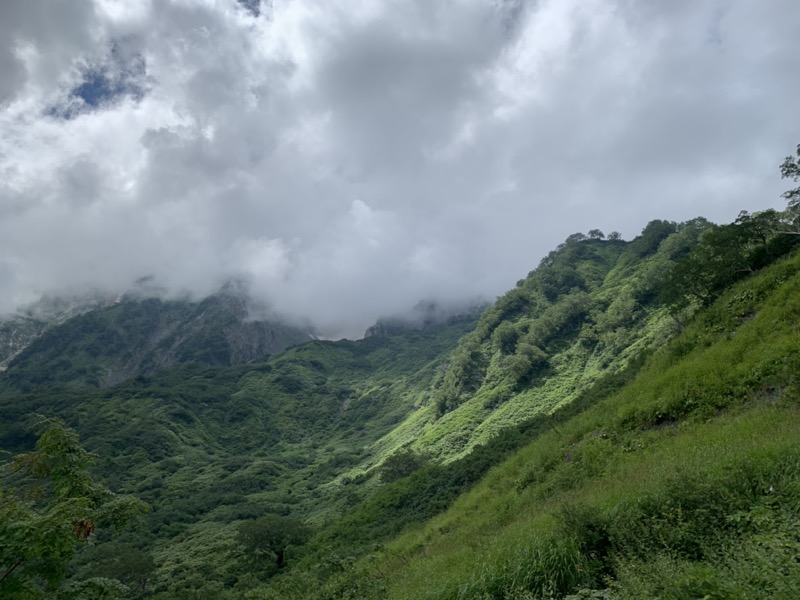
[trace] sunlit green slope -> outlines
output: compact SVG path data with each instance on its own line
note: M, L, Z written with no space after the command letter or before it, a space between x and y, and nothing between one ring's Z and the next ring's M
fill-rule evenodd
M675 324L657 300L657 286L663 271L694 244L700 227L655 221L633 242L574 234L477 321L469 316L419 330L384 332L359 341L309 342L247 366L213 367L203 363L228 362L231 347L224 334L232 318L215 303L177 319L185 307L153 301L90 313L53 329L23 353L2 377L0 444L10 449L24 449L32 440L30 424L34 413L60 417L79 431L88 448L98 455L98 471L118 490L137 494L154 507L145 524L125 542L154 559L153 589L167 594L246 587L248 567L237 560L239 524L275 513L306 521L313 531L343 540L358 538L357 552L403 526L435 515L476 482L489 466L535 434L545 423L522 425L586 394L600 378L622 372L631 360L674 334ZM388 513L378 493L366 508L352 509L365 498L382 491L388 465L412 451L410 464L400 464L400 475L420 468L426 483L410 487L406 505ZM91 388L109 383L109 371L131 380L103 391ZM329 529L332 524L347 524L349 515L362 520L347 531ZM178 364L159 373L150 363L168 359ZM178 322L175 332L162 324Z
M461 340L433 387L428 403L379 443L383 448L409 447L442 462L467 455L478 444L485 443L506 428L574 401L604 375L620 372L630 360L664 343L676 332L678 323L658 298L663 274L695 244L701 232L710 225L700 219L682 225L654 220L633 242L574 234L542 261L540 265L484 313L475 329Z
M347 571L327 579L327 586L317 596L302 588L303 573L292 584L274 585L280 597L349 597L344 590L357 588L362 598L433 599L589 597L620 598L791 598L800 587L800 366L800 255L795 255L728 289L712 306L700 312L679 336L653 354L633 381L546 432L489 472L477 487L460 497L446 512L400 535Z

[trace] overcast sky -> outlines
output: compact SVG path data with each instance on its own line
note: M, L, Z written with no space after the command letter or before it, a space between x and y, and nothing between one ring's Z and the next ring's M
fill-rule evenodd
M778 165L800 140L800 9L797 0L539 0L341 0L1 0L0 5L0 311L7 311L46 292L83 289L124 290L138 277L150 276L173 293L206 294L234 275L248 279L254 292L284 313L311 317L330 335L358 334L378 316L403 311L423 298L444 300L499 295L537 265L540 258L571 233L596 228L634 238L650 219L684 220L701 215L717 222L731 222L739 211L783 206Z

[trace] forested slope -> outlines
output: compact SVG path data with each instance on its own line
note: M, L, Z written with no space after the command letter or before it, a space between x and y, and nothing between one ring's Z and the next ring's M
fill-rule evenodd
M368 492L368 486L326 485L357 464L376 462L369 445L403 420L427 389L441 361L465 332L474 327L475 316L456 317L427 330L376 336L357 342L313 341L252 364L230 367L217 367L191 362L148 376L141 374L130 381L104 390L94 388L81 378L54 386L39 382L19 387L15 370L5 374L6 390L0 398L0 446L13 451L27 450L34 442L33 427L38 415L57 416L80 432L86 447L97 455L95 469L114 490L130 492L149 503L152 509L136 531L129 532L109 547L97 546L99 554L126 556L133 550L148 557L148 580L177 595L183 589L215 588L253 570L239 561L238 523L270 513L302 520L318 520L344 511ZM96 553L83 554L75 568L84 575L105 573L92 571ZM24 352L19 361L29 361Z

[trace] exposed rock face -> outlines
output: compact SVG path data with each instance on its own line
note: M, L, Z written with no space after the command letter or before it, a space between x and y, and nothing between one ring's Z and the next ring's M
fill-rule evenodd
M0 372L5 371L12 360L48 329L86 312L111 305L118 298L104 294L92 294L82 296L70 297L44 297L40 301L21 308L14 314L0 318Z

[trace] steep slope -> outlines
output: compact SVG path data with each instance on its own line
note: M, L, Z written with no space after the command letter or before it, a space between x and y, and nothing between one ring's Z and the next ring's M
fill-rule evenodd
M444 462L467 455L476 445L486 443L504 429L572 402L603 377L623 370L632 359L666 342L679 329L679 323L658 297L663 275L696 244L699 237L711 224L701 218L682 224L653 220L633 242L576 234L544 258L539 266L483 313L475 330L463 338L443 368L431 392L430 401L379 443L388 450L406 447Z
M239 366L231 349L253 348L246 335L230 338L230 323L242 325L219 299L204 305L125 303L67 322L59 335L21 354L0 378L0 446L21 451L31 444L30 423L35 413L63 417L98 456L97 470L114 489L139 495L154 507L146 523L115 546L99 542L74 565L74 577L112 576L104 564L123 561L134 548L149 587L139 595L163 598L312 598L425 596L409 582L418 579L435 583L433 597L520 597L545 591L541 577L526 580L528 552L545 552L523 536L533 531L516 517L528 515L542 538L574 559L562 580L543 583L562 594L580 584L600 586L607 572L622 578L623 568L590 554L602 554L579 525L560 514L565 496L602 477L611 466L692 415L725 419L725 398L792 398L793 379L748 379L762 367L760 359L780 361L797 350L784 338L769 338L762 330L787 321L793 328L795 313L769 312L798 269L796 260L748 282L716 317L687 326L693 313L737 280L792 249L753 242L739 232L698 219L681 225L655 220L633 242L575 234L484 313L406 326L386 319L365 340L306 343ZM748 329L752 321L758 335L777 344L773 355L749 338L721 363L747 365L719 382L707 406L699 386L717 381L710 371L692 375L690 366ZM701 300L679 279L670 280L678 300L664 304L664 278L692 258L711 275ZM265 545L271 527L296 533L293 547L276 550ZM690 408L671 412L660 405L671 385ZM437 558L440 580L427 571L427 552ZM529 474L511 466L528 459L538 461ZM108 374L120 374L124 382L107 388ZM514 485L495 474L512 468ZM406 527L417 527L393 543L387 541ZM512 548L501 535L507 535L522 544ZM654 443L659 452L680 452ZM679 388L694 377L696 387ZM632 571L647 566L630 561Z
M0 317L0 372L4 371L12 360L47 330L83 313L108 306L114 302L117 298L103 294L95 293L78 296L45 297L34 303L20 309L15 313Z
M292 574L292 586L276 581L268 592L278 598L347 598L346 589L358 589L358 598L433 599L570 597L575 598L758 598L793 597L800 579L800 440L800 254L796 253L726 291L713 305L697 314L680 335L653 354L630 384L597 398L577 414L540 432L536 439L489 472L488 476L444 513L407 532L340 574L325 573L323 586L308 570Z
M337 522L380 486L392 465L401 475L422 465L435 500L410 520L430 517L475 483L491 464L515 447L502 445L497 433L547 414L587 393L598 380L621 372L637 356L674 333L676 326L657 302L655 290L663 270L696 241L697 227L655 221L633 242L572 236L512 291L502 297L476 321L476 315L425 323L418 329L382 323L363 341L306 343L245 367L206 368L201 363L232 363L226 328L233 320L220 298L198 305L149 301L124 303L79 317L48 333L17 358L0 380L5 387L0 403L7 426L0 441L5 447L21 447L30 442L28 416L35 412L60 416L79 430L99 459L98 468L117 490L136 493L154 505L147 527L130 540L157 558L157 588L170 594L222 585L245 575L233 559L238 551L237 527L262 514L279 514L304 519L316 528ZM407 511L385 519L388 534L409 520ZM452 474L447 464L460 471L459 485L443 484ZM520 429L517 444L538 430L537 426ZM432 496L411 491L409 502L425 502ZM91 390L134 376L132 380L104 391ZM379 541L366 526L362 542ZM469 453L482 443L486 452Z

